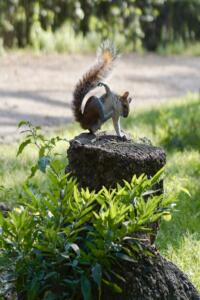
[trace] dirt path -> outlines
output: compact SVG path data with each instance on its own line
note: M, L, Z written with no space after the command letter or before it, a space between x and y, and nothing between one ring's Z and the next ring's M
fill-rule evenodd
M76 56L58 55L36 56L28 54L10 54L0 58L0 142L6 142L11 141L17 137L16 128L19 121L23 119L29 120L35 124L51 127L58 125L65 124L73 121L70 107L73 87L78 79L87 68L94 61L94 56ZM149 55L141 56L134 54L123 56L117 64L110 81L112 88L119 92L129 90L134 96L135 101L133 103L136 107L140 105L149 105L153 103L160 103L167 100L184 95L189 91L198 92L200 87L200 57L162 57L154 55Z

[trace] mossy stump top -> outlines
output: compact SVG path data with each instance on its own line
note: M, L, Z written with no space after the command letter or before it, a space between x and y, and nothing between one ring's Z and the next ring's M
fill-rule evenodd
M87 133L83 133L70 141L70 145L68 152L69 165L67 169L73 176L77 178L81 187L88 187L97 191L104 186L108 188L113 187L118 183L122 183L123 179L130 181L135 173L138 176L144 173L149 177L152 176L164 166L166 162L166 156L163 149L148 144L136 142L136 143L129 139L129 140L124 139L111 134L101 133L96 136Z

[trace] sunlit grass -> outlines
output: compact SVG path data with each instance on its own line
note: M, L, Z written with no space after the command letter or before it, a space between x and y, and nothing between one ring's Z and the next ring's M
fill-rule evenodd
M199 254L200 244L200 187L199 183L200 179L200 152L195 150L187 151L189 150L182 152L175 152L168 156L167 173L165 184L167 190L171 193L177 195L177 205L171 221L162 223L159 235L157 240L157 244L162 253L180 267L180 269L187 273L189 277L198 289L200 290L200 258ZM181 189L183 187L189 190L190 195L185 194Z
M0 145L0 186L3 186L4 188L0 193L0 202L6 202L13 206L21 190L23 184L31 173L31 167L36 163L37 159L37 150L34 145L30 145L25 149L23 153L17 157L17 152L19 144L15 143L8 145ZM78 126L73 126L69 125L67 131L63 131L63 128L58 128L51 133L48 133L47 136L49 138L53 136L59 136L68 140L69 140L79 133ZM69 143L63 142L59 142L55 149L55 152L60 154L65 159L67 164L67 155L66 150ZM37 185L44 184L45 178L41 172L37 172L35 177L32 180L33 185Z
M180 40L176 42L169 43L166 45L160 45L157 50L158 53L162 55L178 55L195 56L199 56L200 54L200 43L196 41L195 42L191 42L191 41L188 43L183 42L183 40Z
M180 243L178 247L174 247L174 244L169 242L167 250L161 252L170 260L176 264L181 270L185 272L197 289L200 291L200 257L199 253L200 245L200 239L199 234L191 234L187 233L186 235L181 238Z

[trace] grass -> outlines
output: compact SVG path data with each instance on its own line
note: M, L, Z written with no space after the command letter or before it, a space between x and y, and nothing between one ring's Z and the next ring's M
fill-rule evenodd
M157 244L163 254L170 259L176 264L185 272L186 272L195 286L200 290L200 258L199 254L200 244L200 190L199 182L200 178L200 154L198 150L192 150L176 151L169 155L168 162L166 184L167 189L173 193L177 194L177 205L171 222L163 222L161 225L161 229L157 240ZM180 191L182 187L187 188L190 193L190 196Z
M200 42L197 41L193 42L188 42L186 43L181 40L180 41L169 43L166 45L165 46L161 45L158 47L157 52L158 54L165 55L178 55L195 56L199 56L200 54Z
M123 128L131 133L134 139L145 136L152 140L154 145L159 145L165 148L167 153L167 163L165 183L165 187L166 193L172 193L177 199L177 205L172 218L170 222L162 221L161 228L157 240L157 245L163 255L179 266L189 277L197 289L200 291L200 258L199 254L200 244L200 184L199 186L200 175L200 100L198 95L191 95L169 104L143 110L139 110L127 119L123 121ZM16 153L17 145L0 145L0 185L4 185L5 189L0 194L0 201L7 201L14 205L21 186L29 173L30 167L33 163L35 159L34 149L30 148L20 157L16 159ZM69 127L65 135L69 139L79 132L80 128L76 127ZM33 184L44 184L43 175L37 174L33 181ZM65 156L65 151L66 145L62 144L58 150ZM184 189L188 189L189 193L185 193Z

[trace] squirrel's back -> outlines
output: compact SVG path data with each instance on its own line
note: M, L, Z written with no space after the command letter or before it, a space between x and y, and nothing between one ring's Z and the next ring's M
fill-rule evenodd
M103 80L109 73L112 69L114 62L117 57L116 49L115 48L113 44L109 41L104 41L101 45L98 50L97 55L97 60L96 64L89 69L89 71L84 74L82 78L77 84L74 90L73 94L73 98L72 107L74 115L76 121L78 121L81 125L83 127L84 118L82 113L81 110L81 105L84 98L87 93L97 86L99 82Z

